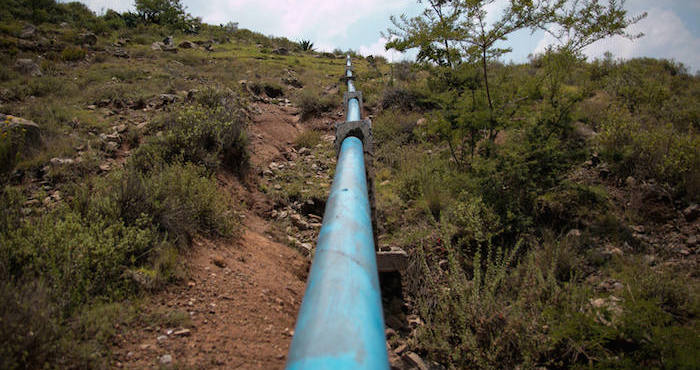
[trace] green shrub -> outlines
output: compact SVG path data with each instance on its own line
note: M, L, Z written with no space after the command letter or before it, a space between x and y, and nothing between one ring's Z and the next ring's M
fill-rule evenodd
M295 100L295 105L299 107L303 121L304 120L317 116L323 113L328 112L336 108L339 104L339 99L335 96L329 95L321 96L316 92L309 89L304 89L301 93Z
M158 166L162 163L169 163L173 161L184 161L206 166L211 169L217 168L220 164L238 174L244 174L249 164L249 155L247 151L247 139L245 129L245 115L237 98L229 94L217 95L207 91L195 98L200 102L176 111L166 118L162 125L166 132L162 137L156 137L149 140L135 152L134 164L141 169L149 169Z
M670 124L642 124L621 108L611 108L608 112L607 118L601 123L601 131L598 139L601 153L615 168L617 175L622 178L631 175L646 179L651 178L675 187L680 192L695 200L700 190L700 136L695 130L691 128L684 132L675 128Z
M321 135L320 131L312 130L307 130L297 136L294 143L294 147L298 149L303 148L308 148L312 149L322 142Z
M18 285L3 278L0 284L0 298L4 304L0 306L0 358L0 368L7 369L40 368L48 368L56 365L53 359L61 354L62 349L59 345L60 331L48 297L48 289L40 283L34 282Z
M86 54L85 50L79 47L71 46L67 46L61 53L61 60L70 62L77 61L85 59Z

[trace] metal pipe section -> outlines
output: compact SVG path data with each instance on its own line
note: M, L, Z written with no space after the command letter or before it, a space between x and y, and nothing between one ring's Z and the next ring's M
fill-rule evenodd
M347 137L342 143L333 183L327 203L305 294L298 317L286 367L291 370L300 369L389 369L379 282L376 261L370 207L362 141L355 137ZM360 119L359 99L348 99L347 122ZM355 91L351 79L348 79L348 90Z

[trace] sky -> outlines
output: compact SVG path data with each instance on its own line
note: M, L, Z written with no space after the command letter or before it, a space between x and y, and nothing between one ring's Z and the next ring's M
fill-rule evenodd
M415 16L421 13L425 5L413 0L212 0L203 1L182 0L189 13L202 18L204 22L212 24L224 24L230 21L239 23L239 27L248 29L268 35L283 36L293 40L312 40L317 50L330 51L338 47L343 50L352 49L364 55L383 55L392 61L415 58L415 51L404 54L384 49L385 40L380 34L392 25L388 17L395 15ZM647 11L647 17L630 28L630 33L645 33L643 38L632 41L619 37L602 40L586 48L584 52L590 59L602 56L608 50L617 58L650 57L671 59L685 64L693 72L700 70L700 0L628 0L625 5L629 15L636 15ZM533 33L524 29L511 35L507 43L514 50L503 57L504 61L524 62L530 54L540 52L557 41L541 31ZM133 9L133 0L80 0L99 14L107 9L122 11ZM489 16L495 18L502 9L506 0L497 0L489 8Z

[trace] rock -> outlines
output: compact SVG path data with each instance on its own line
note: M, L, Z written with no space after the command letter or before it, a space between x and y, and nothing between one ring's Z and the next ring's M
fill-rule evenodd
M693 247L697 245L698 243L698 236L696 235L693 235L689 236L686 242L687 245L691 247Z
M642 234L646 231L642 225L635 225L630 228L637 233Z
M40 139L40 128L37 124L32 121L10 115L7 115L0 113L0 123L4 123L8 124L12 128L16 127L24 131L25 143L38 143Z
M700 205L696 204L692 204L683 210L683 214L686 220L686 221L691 222L697 219L700 215Z
M416 125L417 126L424 126L427 122L428 121L424 118L421 118L417 120Z
M23 27L23 28L20 33L20 38L23 39L29 39L34 37L36 32L36 28L33 24L28 24Z
M116 48L112 53L112 55L119 58L123 58L127 59L130 58L130 57L127 51L123 49L119 48Z
M409 328L414 329L422 325L423 325L423 323L419 316L415 315L408 315L406 318Z
M186 49L196 48L197 45L190 41L186 40L185 40L178 45L179 48Z
M119 133L122 133L126 131L127 129L127 125L123 124L122 124L114 127L114 130Z
M158 51L162 51L165 44L161 42L153 42L151 45L151 50Z
M73 159L69 158L57 158L55 157L49 160L52 165L69 165L74 163L75 162Z
M306 251L310 253L312 251L313 247L314 246L310 243L301 243L300 246L302 248Z
M176 53L178 52L178 48L174 46L170 46L166 45L162 47L162 51L167 52ZM176 61L172 62L175 63Z
M396 331L395 330L391 328L387 328L385 331L385 337L388 339L393 337L397 335Z
M611 246L606 246L605 251L604 249L603 254L609 255L612 256L621 256L624 254L622 250L620 248Z
M291 215L292 222L298 227L305 230L310 228L310 225L303 219L301 215L295 213Z
M180 97L174 94L161 94L159 97L161 101L162 105L166 105L174 103L178 101Z
M603 298L597 298L595 299L590 299L590 304L595 308L601 308L605 306L606 304L606 300Z
M171 355L169 354L165 354L159 358L159 362L164 365L167 365L172 363L173 359Z
M566 238L569 239L576 239L580 238L582 234L580 230L576 229L572 229L566 234Z
M161 335L156 338L158 342L162 342L166 340L167 340L167 336L165 335Z
M218 256L212 256L211 259L212 263L216 266L220 268L222 268L226 267L226 263L224 259L222 257Z
M110 170L111 166L109 163L102 163L104 164L100 164L99 167L100 170L105 172Z
M117 150L119 146L119 144L115 142L111 141L110 141L106 143L105 150L109 152L112 152Z
M281 47L279 48L275 49L271 52L274 54L281 55L289 55L289 53L288 49Z
M407 349L407 344L405 343L401 343L401 344L397 346L394 350L395 353L399 355L400 355L406 351Z
M408 364L420 370L426 370L430 369L428 367L422 359L416 353L412 352L406 352L401 358Z
M302 147L298 152L299 155L304 155L309 154L311 153L310 149L306 147Z
M86 44L92 46L96 44L97 42L97 37L94 33L90 32L88 32L80 35L82 44Z
M31 59L21 58L16 61L15 65L15 69L19 71L20 73L34 77L38 77L43 75L43 74L39 66Z
M631 176L628 176L625 181L627 187L631 188L635 186L636 186L637 182L635 178Z
M173 332L173 335L182 337L189 336L191 335L191 331L188 329L181 329Z

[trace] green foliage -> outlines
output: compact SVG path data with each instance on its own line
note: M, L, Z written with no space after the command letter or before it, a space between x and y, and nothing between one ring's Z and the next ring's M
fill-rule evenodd
M302 51L306 52L309 52L314 51L314 44L309 40L301 40L298 42L298 46Z
M177 160L198 164L214 170L221 164L239 174L243 174L248 167L249 156L247 150L247 139L245 131L245 116L239 96L231 92L224 92L213 90L205 90L196 97L196 104L190 105L174 112L166 118L162 125L166 131L163 136L152 138L136 151L134 161L137 168L148 169Z
M299 107L302 117L305 120L319 115L322 113L330 111L338 106L338 99L336 96L328 95L320 95L317 91L309 89L304 89L301 93L295 100L296 100L295 104Z
M0 184L4 183L18 162L24 143L25 134L21 129L11 124L9 118L3 121L0 121L0 177L4 180L0 180Z
M137 14L145 24L156 24L187 32L197 33L200 27L201 20L197 18L193 18L190 14L185 12L185 8L182 4L180 0L136 0L135 5Z
M320 131L312 130L307 130L297 136L294 143L295 148L299 149L302 148L307 148L312 149L322 142L321 135Z
M694 128L688 128L687 131L676 129L672 124L642 124L628 112L624 108L612 106L608 111L607 116L600 126L599 144L602 154L615 166L617 174L621 177L632 175L642 178L651 178L675 187L678 192L695 199L700 189L700 137Z
M39 368L50 367L53 358L60 354L59 340L60 332L48 302L48 289L43 284L33 283L25 284L21 288L12 282L5 280L0 285L0 298L4 303L0 308L0 367L7 369Z
M65 61L77 61L85 59L86 51L80 47L70 46L64 49L61 53L61 59Z

